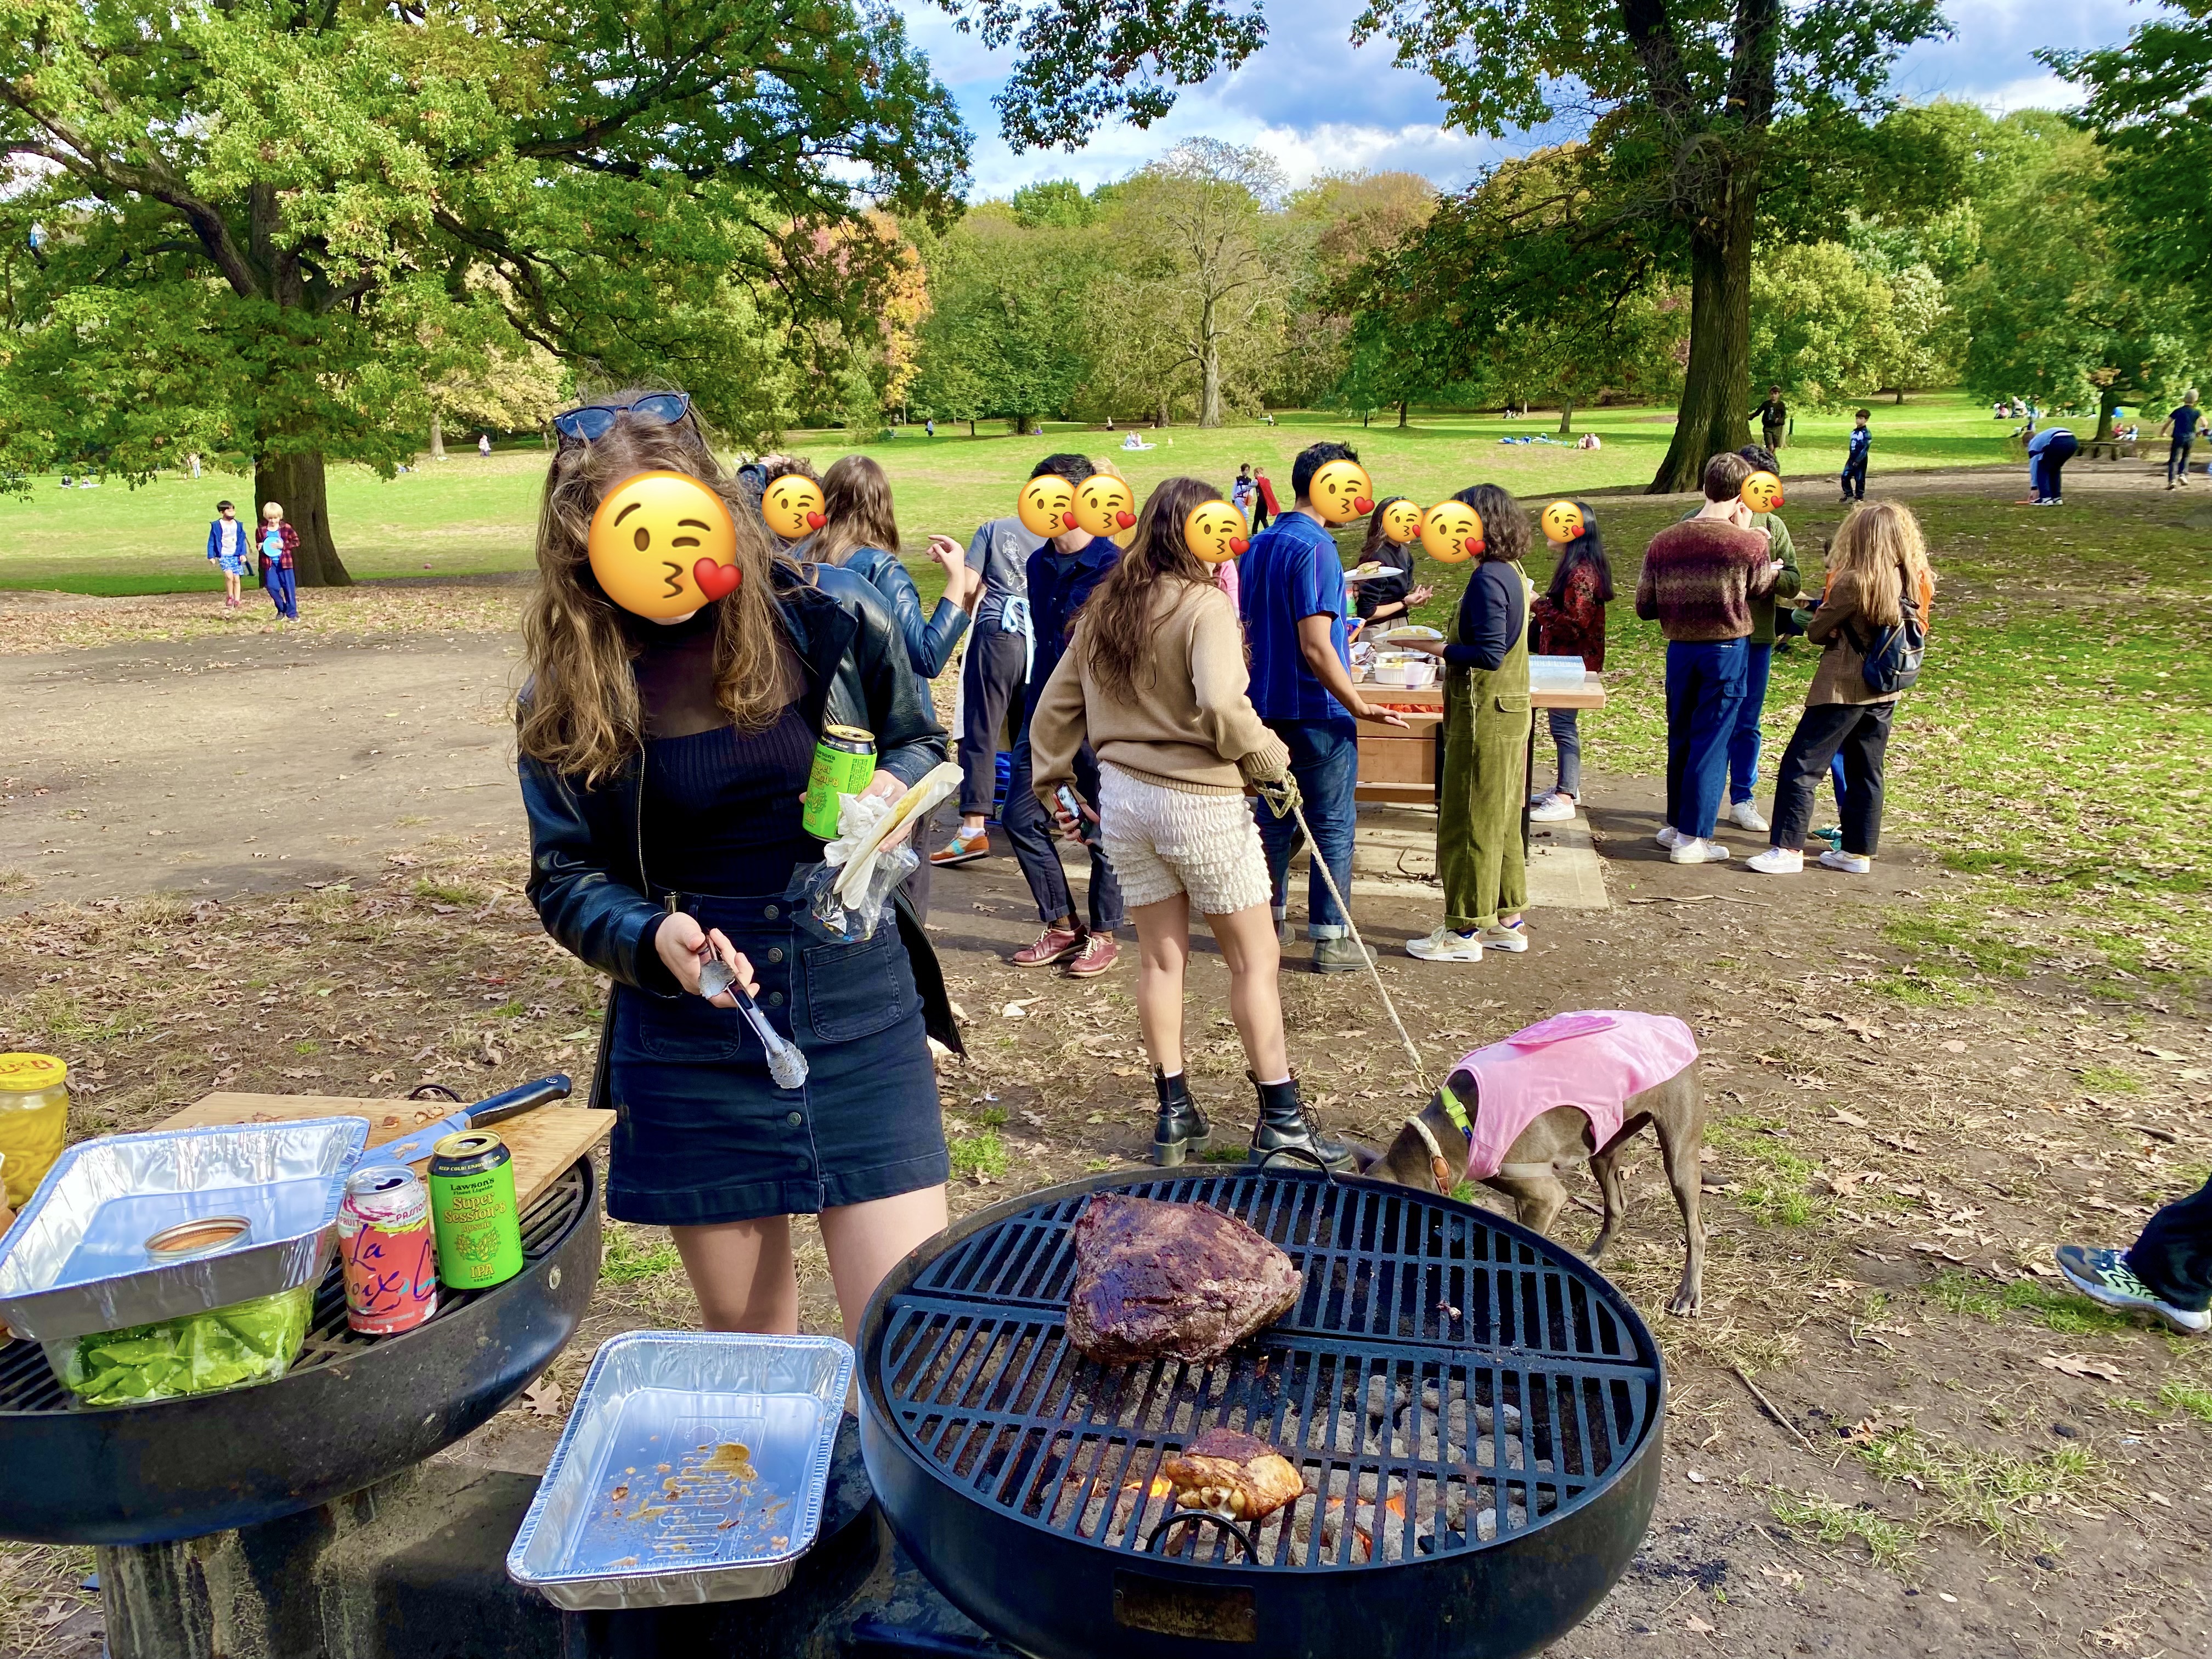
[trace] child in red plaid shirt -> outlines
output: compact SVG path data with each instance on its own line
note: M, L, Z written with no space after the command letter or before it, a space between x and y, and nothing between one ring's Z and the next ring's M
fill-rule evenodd
M258 543L259 571L280 618L298 620L295 562L300 544L297 531L284 518L281 503L272 501L264 503Z

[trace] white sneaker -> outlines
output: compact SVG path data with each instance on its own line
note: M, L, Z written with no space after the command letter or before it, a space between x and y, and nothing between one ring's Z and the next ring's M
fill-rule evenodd
M1803 867L1803 854L1802 850L1773 847L1747 860L1747 868L1765 874L1792 874L1801 872Z
M1408 941L1406 948L1409 955L1421 960L1466 963L1480 963L1484 953L1483 945L1476 936L1461 933L1447 927L1439 927L1431 934Z
M1730 849L1714 840L1684 836L1669 853L1669 862L1676 864L1699 864L1725 861L1731 857Z
M1529 940L1523 921L1517 921L1514 923L1482 930L1478 936L1480 943L1486 949L1513 953L1526 952L1529 948Z
M1570 821L1576 817L1578 810L1573 799L1555 793L1544 798L1528 810L1528 818L1533 823L1553 823Z
M1765 833L1771 827L1769 821L1759 812L1754 801L1746 800L1735 803L1730 807L1729 816L1731 822L1739 828L1749 832Z
M1863 875L1870 872L1871 860L1868 856L1848 854L1840 850L1831 850L1822 854L1818 861L1823 867L1844 872Z
M1655 838L1657 845L1670 851L1683 843L1686 838L1677 830L1670 824L1662 826Z

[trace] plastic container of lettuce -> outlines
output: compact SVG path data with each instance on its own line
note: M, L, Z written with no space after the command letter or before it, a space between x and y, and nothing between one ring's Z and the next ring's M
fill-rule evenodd
M204 1312L87 1335L48 1340L41 1346L55 1374L78 1407L136 1405L204 1394L283 1376L301 1351L312 1317L316 1286L309 1284Z

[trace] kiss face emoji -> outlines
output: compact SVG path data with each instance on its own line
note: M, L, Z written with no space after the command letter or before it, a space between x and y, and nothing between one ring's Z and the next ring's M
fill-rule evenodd
M1584 516L1579 505L1571 500L1554 501L1544 509L1540 516L1540 525L1546 538L1555 544L1565 546L1580 538L1585 532Z
M1419 536L1422 520L1422 511L1415 503L1401 498L1386 504L1383 510L1382 526L1386 535L1392 543L1402 545L1411 543Z
M764 493L762 504L763 518L773 532L787 542L796 540L820 529L825 521L825 503L822 490L815 482L799 474L787 474L772 482Z
M1431 556L1447 564L1465 562L1484 550L1483 526L1479 516L1470 506L1455 498L1437 503L1424 515L1419 536L1424 548Z
M1326 464L1313 475L1308 488L1309 501L1327 523L1342 525L1373 511L1372 486L1368 473L1356 462L1339 459Z
M592 574L607 597L629 611L648 619L666 620L682 617L735 590L742 576L736 561L734 526L722 497L688 474L655 470L633 476L605 495L593 517L586 544Z
M1075 491L1073 509L1076 524L1094 536L1110 538L1133 526L1136 520L1133 492L1126 481L1109 474L1097 474L1085 481Z
M1247 522L1242 512L1231 503L1218 499L1204 502L1191 510L1183 522L1185 544L1194 556L1209 564L1220 564L1241 556L1249 547Z
M1057 537L1077 526L1074 486L1059 476L1048 474L1031 478L1022 489L1018 499L1018 514L1024 526L1032 533L1047 538Z
M1740 490L1740 498L1753 513L1771 513L1783 505L1784 496L1782 481L1773 472L1761 471L1752 473Z

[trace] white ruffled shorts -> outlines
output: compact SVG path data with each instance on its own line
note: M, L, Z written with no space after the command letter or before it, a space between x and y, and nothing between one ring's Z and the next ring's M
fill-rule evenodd
M1205 915L1226 915L1268 902L1271 884L1250 803L1243 795L1195 793L1170 788L1105 762L1101 763L1100 837L1128 908L1145 906L1187 892L1193 908Z

